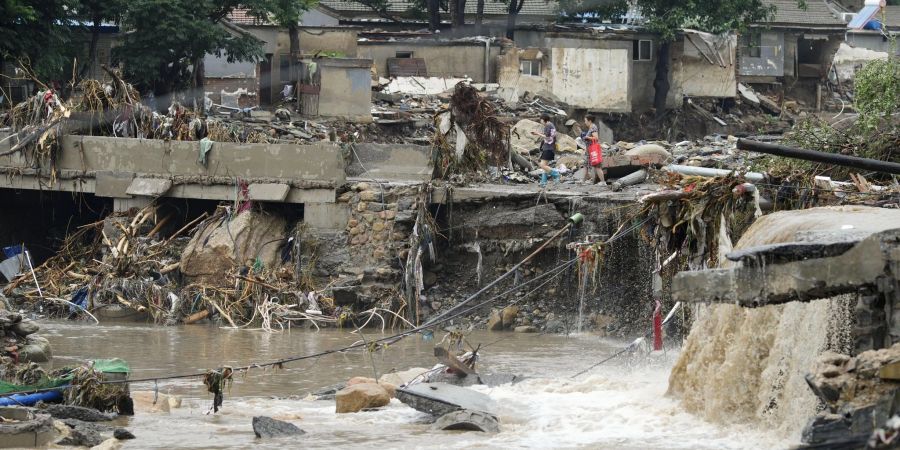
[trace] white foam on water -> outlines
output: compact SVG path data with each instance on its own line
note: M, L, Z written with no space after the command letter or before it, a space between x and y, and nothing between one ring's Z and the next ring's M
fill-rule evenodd
M135 417L133 426L138 436L160 435L152 445L158 448L235 448L254 445L270 448L283 448L286 440L255 440L251 426L251 418L256 415L264 415L291 422L308 432L306 436L289 440L310 447L370 448L374 445L384 448L526 448L697 449L785 448L797 443L751 425L729 424L714 424L689 413L674 399L666 396L667 379L673 356L634 368L608 366L574 380L561 377L528 379L516 384L496 387L478 386L473 388L488 395L497 403L502 432L493 435L473 432L432 431L427 416L395 400L383 409L350 414L335 414L333 401L253 398L226 399L224 409L216 415L205 415L210 399L193 399L171 415ZM148 447L148 442L141 439L141 447Z

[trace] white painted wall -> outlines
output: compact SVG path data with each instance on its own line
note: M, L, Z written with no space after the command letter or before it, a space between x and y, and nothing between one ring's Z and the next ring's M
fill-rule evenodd
M561 100L569 104L599 111L624 112L630 111L629 86L631 61L627 50L615 49L553 48L551 52L551 62L550 81L551 91Z

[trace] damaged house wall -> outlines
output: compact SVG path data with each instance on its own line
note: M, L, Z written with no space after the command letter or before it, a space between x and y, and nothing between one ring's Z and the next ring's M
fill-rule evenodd
M428 40L396 40L386 41L365 40L358 42L358 52L360 57L372 59L378 76L386 78L390 75L388 71L388 59L411 53L411 58L420 58L425 60L428 77L456 78L469 77L475 82L492 82L497 79L495 65L496 58L500 53L500 48L497 44L486 45L482 42L458 41L447 42ZM485 73L486 61L489 73Z
M604 112L637 112L649 110L653 105L657 36L633 30L600 31L588 29L577 32L550 32L532 29L523 29L516 32L516 48L506 49L498 60L499 83L504 91L503 98L517 98L525 92L547 93L573 106ZM735 49L735 37L720 37L687 30L672 45L669 77L671 87L666 101L669 107L680 106L684 95L699 97L734 97L736 92ZM540 61L540 75L524 73L520 66L522 60ZM650 54L634 55L634 49L649 42Z
M684 39L676 44L682 49L675 51L682 54L676 75L676 86L680 86L682 95L696 97L734 97L737 91L736 68L736 37L732 35L720 37L703 33L686 33Z
M311 85L301 85L301 89L317 89L317 92L301 92L298 97L301 113L313 116L339 118L357 122L367 123L372 121L371 110L372 106L371 97L371 59L318 58L304 64L311 71L319 71L310 75L316 81Z
M251 95L264 95L267 91L271 97L255 101L265 104L272 103L280 99L282 87L290 80L290 74L286 72L286 59L290 53L290 39L287 30L273 25L240 25L243 29L263 42L263 53L267 56L261 63L249 62L227 61L227 55L218 56L209 54L204 58L206 89L213 101L221 102L221 91L234 92L240 89L246 89ZM299 33L301 54L308 55L320 53L327 53L343 57L355 57L357 53L357 41L358 27L302 26ZM272 89L265 90L263 84L268 76ZM268 75L263 77L264 68L268 69Z

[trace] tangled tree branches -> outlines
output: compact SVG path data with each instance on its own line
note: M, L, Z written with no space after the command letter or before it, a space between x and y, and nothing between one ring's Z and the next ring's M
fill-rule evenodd
M509 126L499 119L497 109L489 100L478 94L477 90L463 81L456 85L450 101L450 112L440 114L435 118L438 124L434 140L435 155L434 161L437 177L453 174L482 171L487 163L497 166L501 165L507 160L508 152Z

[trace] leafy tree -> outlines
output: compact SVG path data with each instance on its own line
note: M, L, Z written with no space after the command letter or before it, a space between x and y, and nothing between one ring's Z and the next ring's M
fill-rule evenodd
M151 90L158 95L170 94L178 90L190 88L195 89L194 95L201 96L204 76L203 61L205 55L227 56L228 61L255 61L262 57L262 42L248 33L237 31L222 26L222 22L230 12L239 7L247 8L255 15L263 14L270 5L264 0L132 0L121 18L125 32L122 45L114 49L114 55L123 64L126 77L145 90Z
M654 105L658 115L664 114L666 99L670 87L668 80L670 68L669 64L671 45L681 29L687 27L713 33L718 33L743 30L751 23L762 21L772 16L776 8L758 0L633 0L633 4L639 9L645 20L644 25L648 30L659 35L659 43L656 47L656 76L654 82ZM575 1L569 1L564 4L569 13L611 18L615 17L628 9L628 0L615 0L610 2L603 2L597 7L594 2L588 5ZM804 0L798 0L798 4L803 5Z
M86 76L88 71L97 61L97 49L103 22L119 22L122 12L126 10L128 3L124 0L78 0L73 9L75 17L90 34L90 40L88 44L88 53L86 59L79 72L80 77Z
M69 0L0 0L0 59L6 60L14 64L21 62L29 66L37 78L45 80L60 79L66 72L65 67L71 62L72 50L69 45L70 33L67 25L69 12L72 6Z

